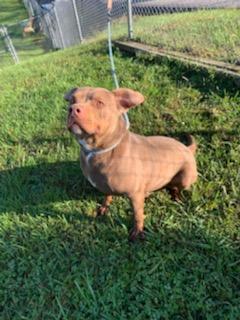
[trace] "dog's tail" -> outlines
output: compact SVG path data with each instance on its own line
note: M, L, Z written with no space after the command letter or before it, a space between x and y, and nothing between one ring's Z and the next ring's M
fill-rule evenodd
M187 141L188 139L187 143L187 147L190 149L193 154L193 156L196 152L197 148L197 144L193 136L191 135L187 135Z

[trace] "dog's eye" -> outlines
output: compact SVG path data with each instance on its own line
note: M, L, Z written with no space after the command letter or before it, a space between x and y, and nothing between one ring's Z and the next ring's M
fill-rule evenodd
M104 106L104 102L100 100L97 100L97 105L100 109L101 108Z
M76 102L76 98L74 96L70 96L72 97L69 97L68 101L70 105L77 103Z

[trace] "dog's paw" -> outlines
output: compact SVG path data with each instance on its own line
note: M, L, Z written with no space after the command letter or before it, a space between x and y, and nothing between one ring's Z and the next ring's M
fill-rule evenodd
M108 207L106 206L101 206L97 208L96 211L96 216L98 217L106 215L107 211L108 211Z
M145 234L143 230L140 230L136 228L134 228L130 231L129 236L129 241L134 242L136 239L145 240Z
M181 192L180 191L177 187L172 187L174 188L169 188L169 190L168 190L170 194L172 201L174 201L180 203L182 202L181 196Z

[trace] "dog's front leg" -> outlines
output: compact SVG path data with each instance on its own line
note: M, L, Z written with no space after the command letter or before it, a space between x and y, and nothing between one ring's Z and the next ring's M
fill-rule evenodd
M101 208L100 206L97 210L97 216L100 216L105 215L113 199L112 195L109 195L105 196L104 200L101 206Z
M143 233L144 225L144 202L145 198L144 193L138 193L130 196L129 197L131 201L134 213L134 226L132 230L130 231L129 238L130 241L135 241L138 236L140 239L144 239L144 231Z

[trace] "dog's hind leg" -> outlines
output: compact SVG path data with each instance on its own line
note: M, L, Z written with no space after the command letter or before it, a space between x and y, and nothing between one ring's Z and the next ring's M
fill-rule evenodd
M188 165L175 175L168 185L167 186L167 191L168 189L172 199L173 200L178 202L181 201L181 191L185 189L189 189L192 184L196 181L197 177L197 172L196 167L191 165L191 166Z
M182 201L181 200L181 190L176 186L168 186L167 189L168 190L172 200L178 202Z

